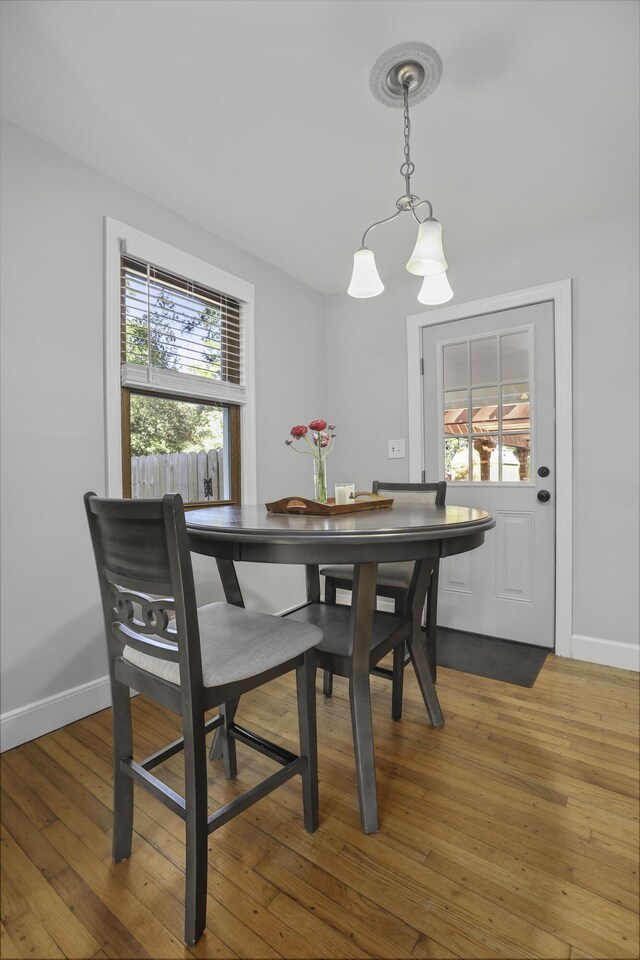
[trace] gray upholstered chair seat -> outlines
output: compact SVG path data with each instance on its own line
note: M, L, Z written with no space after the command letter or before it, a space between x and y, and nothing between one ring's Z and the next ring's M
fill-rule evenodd
M408 590L410 586L414 565L411 561L392 563L382 563L378 565L377 585L402 588ZM354 567L349 564L328 566L320 570L320 574L339 580L353 580L354 574Z
M203 685L208 688L239 681L262 673L300 655L319 643L323 633L316 627L265 614L253 613L239 607L222 602L214 602L198 609L203 679ZM158 677L174 684L180 684L179 665L141 652L127 645L123 652L124 659Z

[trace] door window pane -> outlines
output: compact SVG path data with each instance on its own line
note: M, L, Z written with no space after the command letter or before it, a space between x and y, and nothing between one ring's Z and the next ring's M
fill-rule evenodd
M529 379L529 336L527 332L501 336L502 374L502 380Z
M502 390L502 398L503 404L511 403L526 402L530 400L530 386L528 382L522 382L504 384Z
M472 385L483 383L495 383L498 379L498 337L487 338L471 341L471 381Z
M467 342L446 344L443 350L443 374L444 388L447 389L454 387L462 387L467 385L469 381L468 374L468 349Z
M521 429L528 432L530 428L530 404L529 383L521 383L504 385L502 389L502 431L512 431L516 429Z
M502 442L502 480L506 482L526 482L530 480L530 434L526 432L518 435L504 435Z
M449 481L465 481L469 479L469 443L467 438L461 437L445 437L444 441L445 449L445 478Z
M468 393L466 389L461 391L447 391L444 395L444 430L445 434L468 434Z
M484 433L499 430L499 394L497 386L472 389L472 432L477 433Z
M480 482L499 481L499 461L497 456L499 448L498 438L494 436L474 436L472 454L472 480Z

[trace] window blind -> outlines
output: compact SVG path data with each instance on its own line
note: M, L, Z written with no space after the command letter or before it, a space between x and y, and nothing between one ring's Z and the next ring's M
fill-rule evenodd
M246 399L243 340L242 303L236 299L128 256L121 256L121 341L122 385L239 403Z

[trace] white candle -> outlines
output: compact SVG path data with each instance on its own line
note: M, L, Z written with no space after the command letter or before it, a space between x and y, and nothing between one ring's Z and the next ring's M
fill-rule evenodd
M335 501L336 505L343 505L348 503L355 499L355 484L351 483L335 483Z

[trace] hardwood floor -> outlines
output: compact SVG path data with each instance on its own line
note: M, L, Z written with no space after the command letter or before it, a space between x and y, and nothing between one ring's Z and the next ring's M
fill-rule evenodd
M438 687L447 723L441 731L429 728L413 676L407 673L404 720L390 721L390 684L372 679L381 827L377 835L365 836L359 828L345 681L336 680L333 699L319 698L321 828L313 836L303 832L298 778L210 837L208 928L195 948L182 945L184 847L182 822L142 790L137 790L132 859L114 866L110 857L111 810L110 711L104 711L8 752L2 757L2 957L220 957L533 958L638 957L638 678L635 674L549 656L533 690L440 669ZM243 699L239 716L296 749L294 683L287 678ZM139 756L176 737L176 719L138 696L133 702ZM217 763L211 767L210 805L223 803L273 765L240 745L238 783L225 782ZM180 789L180 758L172 758L159 773Z

